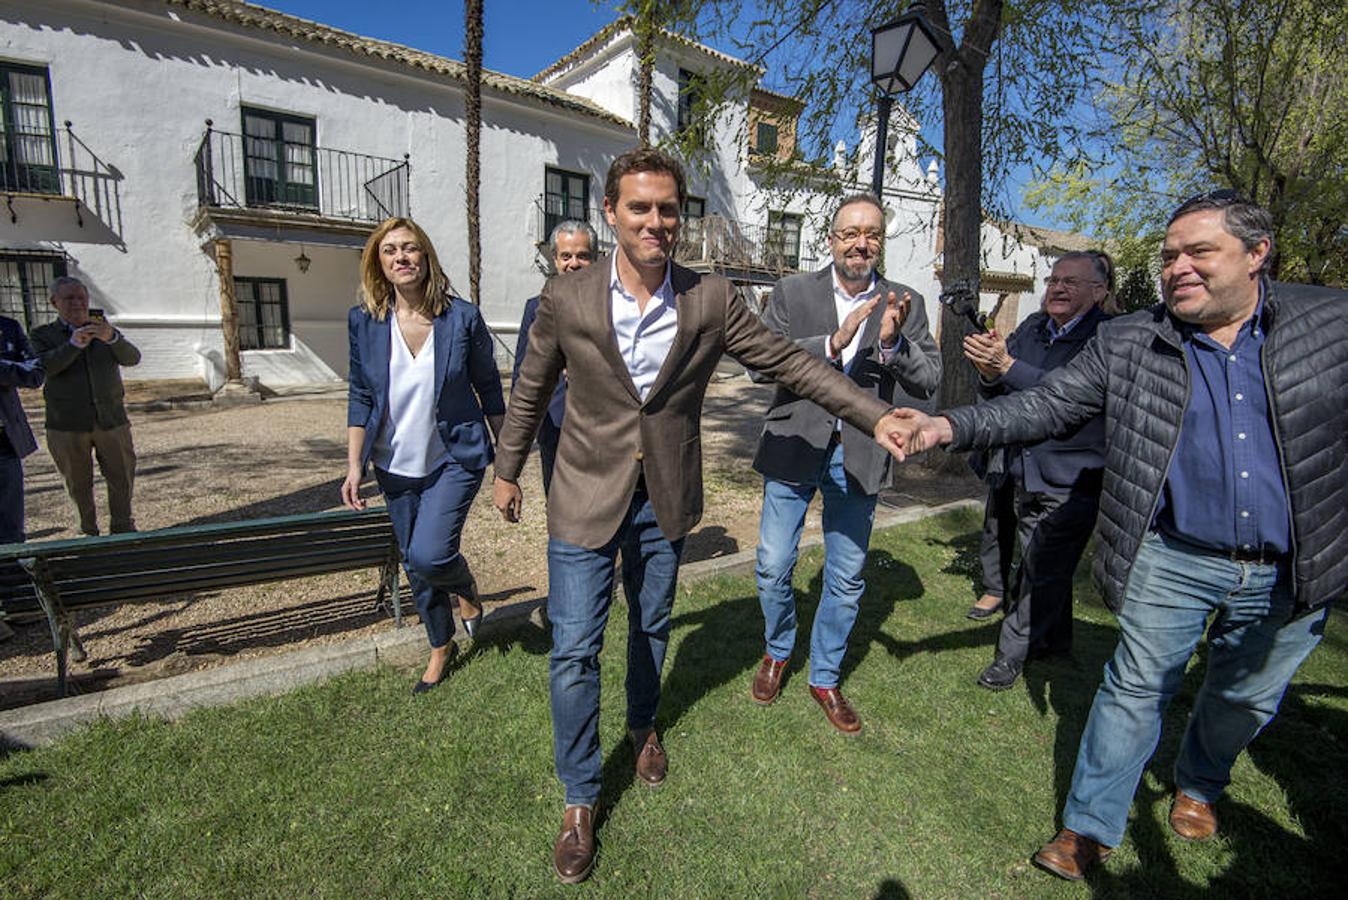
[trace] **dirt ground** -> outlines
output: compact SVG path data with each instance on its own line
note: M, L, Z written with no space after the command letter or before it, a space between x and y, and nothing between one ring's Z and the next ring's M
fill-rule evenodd
M327 392L226 409L212 407L131 413L138 458L134 511L140 530L224 522L336 509L345 463L345 395ZM76 621L90 658L72 666L72 690L97 690L303 647L335 642L394 627L389 614L373 607L378 575L373 569L86 611ZM756 546L761 479L749 466L772 390L740 375L713 382L707 396L703 419L706 515L685 546L685 561L703 560ZM546 534L538 464L532 457L520 482L525 495L524 520L507 526L491 506L489 489L479 492L465 529L463 547L489 607L542 597L546 592ZM55 697L54 661L48 627L44 622L16 627L16 637L0 643L0 709ZM76 537L74 511L45 448L25 460L28 540ZM935 504L980 493L980 484L971 478L937 476L909 462L881 500L894 505ZM29 396L26 401L41 444L41 399ZM101 479L95 490L102 518L105 506ZM365 492L375 504L381 502L371 480ZM817 512L807 522L807 532L818 528ZM413 609L409 625L419 628Z

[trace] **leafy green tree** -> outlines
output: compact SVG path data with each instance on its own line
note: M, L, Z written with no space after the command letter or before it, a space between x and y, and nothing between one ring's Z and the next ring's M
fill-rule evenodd
M1343 48L1348 45L1348 5L1307 0L1134 0L1113 5L1104 20L1112 55L1103 61L1106 82L1098 97L1104 118L1092 131L1104 152L1100 159L1057 168L1029 197L1033 206L1056 209L1094 233L1114 239L1152 234L1182 198L1215 187L1235 188L1271 211L1275 224L1274 274L1284 279L1343 285L1348 279L1348 95L1348 71Z

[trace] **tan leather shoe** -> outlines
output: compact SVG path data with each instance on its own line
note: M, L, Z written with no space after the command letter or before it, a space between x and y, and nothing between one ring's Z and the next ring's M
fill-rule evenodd
M1218 823L1214 805L1190 797L1177 789L1169 816L1170 827L1182 838L1193 841L1205 841L1210 839L1217 833Z
M765 655L753 679L751 690L752 700L761 705L770 705L778 698L787 662L777 662L769 656Z
M844 734L853 735L860 731L861 725L859 718L854 710L837 688L821 688L810 685L810 693L823 709L831 725Z
M562 883L571 884L579 883L588 877L594 865L593 812L592 808L580 805L566 806L561 831L555 842L553 864L556 875Z
M1090 866L1107 859L1112 849L1069 829L1062 829L1052 841L1044 845L1031 859L1034 864L1064 879L1075 881L1082 880Z
M636 758L636 773L643 783L651 787L656 787L664 782L667 772L667 757L654 728L646 732L630 732Z

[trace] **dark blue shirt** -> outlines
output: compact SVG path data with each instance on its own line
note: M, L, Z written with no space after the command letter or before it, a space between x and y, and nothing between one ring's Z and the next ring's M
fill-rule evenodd
M1190 376L1190 396L1155 523L1159 529L1193 543L1220 551L1249 550L1283 554L1290 550L1289 510L1260 361L1266 322L1262 295L1252 318L1242 326L1231 349L1226 348L1192 326L1182 325L1183 344Z

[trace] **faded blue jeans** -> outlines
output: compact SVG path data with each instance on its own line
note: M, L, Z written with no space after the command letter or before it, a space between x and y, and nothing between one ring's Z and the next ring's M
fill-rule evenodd
M1292 620L1291 575L1286 564L1238 563L1171 537L1150 533L1145 537L1134 564L1119 619L1121 639L1094 700L1080 746L1062 825L1112 848L1122 841L1132 800L1143 771L1158 746L1163 712L1182 682L1186 667L1206 629L1209 647L1204 680L1195 700L1175 765L1175 786L1196 800L1215 803L1230 781L1230 771L1238 755L1274 716L1291 678L1322 637L1328 608Z
M765 478L756 571L759 600L764 615L766 654L781 663L792 654L798 626L792 581L805 515L816 490L822 494L825 558L821 596L812 627L809 685L834 689L839 683L841 666L866 584L861 574L866 559L877 495L864 493L856 483L848 479L843 467L843 447L837 442L814 483L794 484Z
M670 542L662 535L644 487L639 486L617 533L602 547L589 549L555 539L548 543L549 596L548 614L552 627L550 682L555 764L569 804L595 805L600 795L602 763L598 725L600 704L600 653L613 595L615 557L621 549L623 586L629 610L626 684L628 729L653 727L660 696L660 679L669 637L671 613L683 540Z

